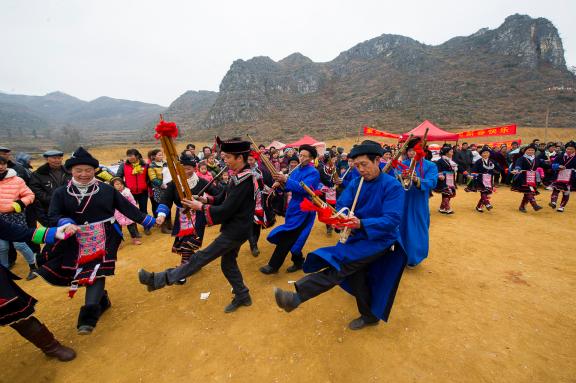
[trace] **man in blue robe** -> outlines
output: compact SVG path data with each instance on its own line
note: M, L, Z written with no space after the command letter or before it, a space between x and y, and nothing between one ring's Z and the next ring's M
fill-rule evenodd
M295 283L296 293L275 288L275 296L277 305L289 313L302 303L329 290L338 284L356 298L360 317L350 322L349 328L355 330L378 324L380 319L387 322L399 282L406 264L406 255L399 241L399 228L403 212L404 192L398 182L388 175L382 173L379 166L382 149L379 145L366 141L353 148L350 154L361 176L353 180L343 192L337 202L336 209L352 206L361 178L365 179L358 197L355 213L350 222L352 230L347 241L331 247L321 248L309 253L304 264L304 272L310 273Z
M429 231L430 221L429 200L431 192L436 186L438 178L438 173L437 166L432 162L422 158L417 160L414 172L410 186L406 193L404 201L404 218L401 223L400 227L400 231L402 243L408 255L408 267L411 268L416 266L422 262L428 256L429 246ZM405 159L399 169L394 169L401 180L402 178L402 173L406 173L412 160L421 149L418 145L421 139L417 137L411 140L407 146Z
M283 184L286 191L293 194L286 210L285 223L273 229L266 239L276 245L275 249L267 265L261 266L260 271L265 274L273 274L278 272L291 248L293 266L288 267L287 272L294 272L301 269L304 261L301 250L309 234L314 223L316 212L301 212L300 204L304 198L308 197L308 193L299 185L302 181L313 190L319 183L320 178L318 172L312 163L317 156L317 149L310 145L302 145L299 149L300 166L289 175L277 173L273 175L276 182L273 187L278 187ZM298 241L298 246L294 246Z

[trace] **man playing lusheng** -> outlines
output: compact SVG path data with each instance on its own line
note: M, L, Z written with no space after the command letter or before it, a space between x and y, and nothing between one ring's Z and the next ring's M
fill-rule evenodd
M298 307L301 303L319 295L338 285L355 296L361 316L350 322L349 329L356 330L378 323L380 319L387 321L397 288L405 266L407 257L399 242L399 227L403 214L404 191L395 179L386 174L382 174L379 166L382 149L379 145L364 143L352 149L350 156L364 181L358 197L355 214L350 223L353 230L346 243L319 249L309 253L304 264L304 272L311 273L295 282L296 292L290 292L275 288L275 296L278 306L289 312ZM337 201L336 210L352 206L361 178L358 177L351 182Z

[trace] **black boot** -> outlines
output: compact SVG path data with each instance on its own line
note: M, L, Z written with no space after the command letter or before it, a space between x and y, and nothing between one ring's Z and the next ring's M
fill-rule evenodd
M108 294L106 290L105 289L101 299L99 303L101 312L100 311L100 316L107 310L111 307L111 302L109 298Z
M100 304L94 304L90 305L86 305L81 307L79 314L77 327L79 335L87 335L91 334L97 323L101 314L101 308Z
M276 302L278 306L287 312L291 312L292 311L299 306L301 302L300 298L297 293L286 291L279 288L274 288L274 293Z
M59 343L45 325L41 323L38 319L33 316L10 325L20 334L20 335L32 343L37 347L43 351L46 356L56 358L61 361L68 361L73 360L76 356L76 352L72 349L64 346Z
M38 270L35 264L29 264L29 273L25 280L29 281L34 279L38 276L34 273L38 271Z
M138 273L139 280L141 284L146 285L149 292L165 287L167 283L166 278L166 273L164 272L157 273L149 272L141 268Z

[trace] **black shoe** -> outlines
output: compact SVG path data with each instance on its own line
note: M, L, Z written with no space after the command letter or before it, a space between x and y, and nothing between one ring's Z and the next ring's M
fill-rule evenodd
M486 206L485 204L486 209L489 211L493 209L493 206L491 204L487 204Z
M303 268L302 264L300 264L294 263L294 264L287 268L286 271L288 273L292 273L302 269Z
M477 207L475 208L477 212L482 213L483 213L483 209L481 207Z
M268 275L273 274L274 274L278 273L278 269L275 269L270 266L270 265L267 265L263 266L259 269L261 273Z
M155 278L155 273L146 271L147 270L141 269L138 272L139 282L142 284L147 286L147 290L150 292L165 286L157 287L156 288L155 282L156 276Z
M350 330L359 330L365 327L370 326L375 326L379 324L379 320L378 319L372 320L367 320L362 317L360 317L351 321L348 326Z
M533 206L534 211L538 211L542 209L543 209L543 207L539 205L534 205L536 206Z
M260 251L257 246L253 246L255 247L251 247L251 253L254 257L258 257L260 253Z
M520 206L519 211L523 213L527 213L527 211L525 207L521 207Z
M144 231L144 234L148 236L151 235L151 231L152 230L148 229Z
M274 288L274 293L276 302L278 306L287 312L290 312L297 308L301 302L298 294L293 292L285 291L279 288Z
M239 299L235 297L233 298L231 303L225 307L224 312L227 313L231 313L235 311L242 306L250 306L252 305L252 301L250 296L247 297L242 299Z
M175 284L180 285L184 285L187 281L187 279L185 278L183 278L181 279L176 282L175 283Z
M551 202L548 204L552 209L556 209L557 205L556 202Z

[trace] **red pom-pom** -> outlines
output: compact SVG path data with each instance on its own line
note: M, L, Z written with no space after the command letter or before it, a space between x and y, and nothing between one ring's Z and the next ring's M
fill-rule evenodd
M167 122L163 120L161 120L157 125L155 129L156 133L154 138L158 139L161 137L171 137L176 138L178 135L178 130L177 126L175 122Z

